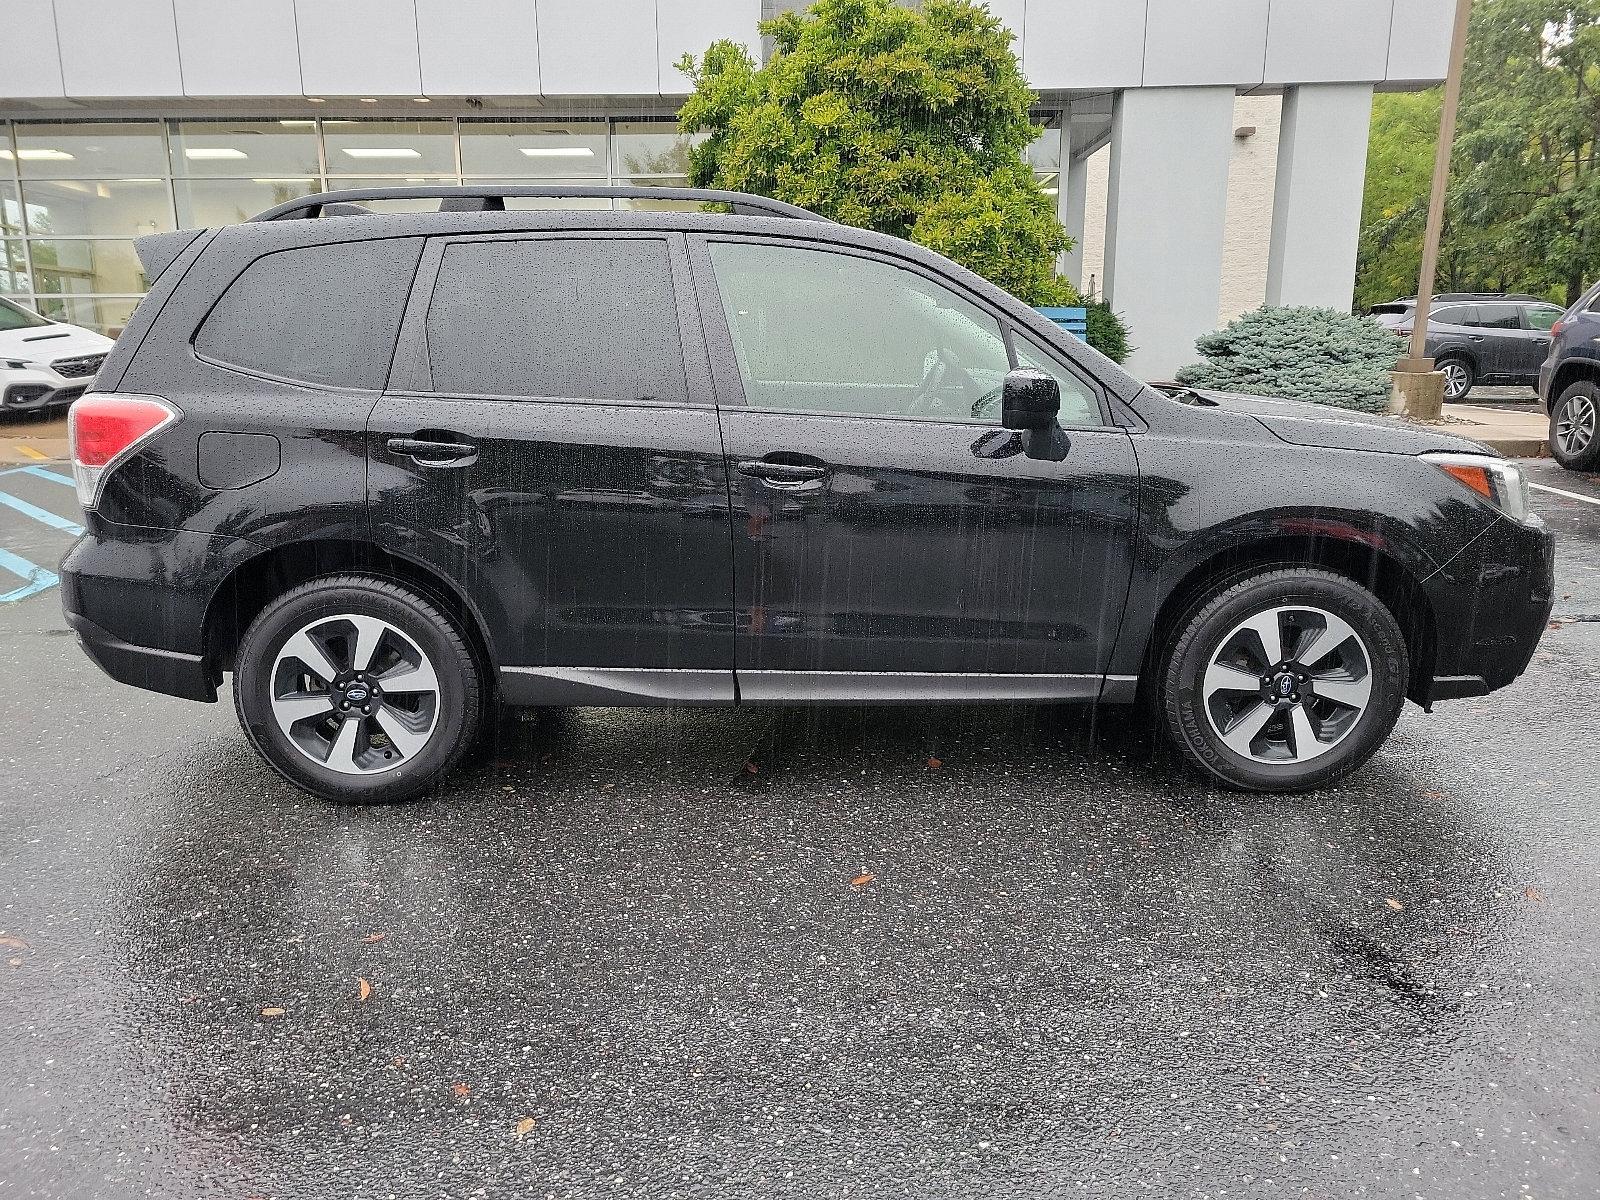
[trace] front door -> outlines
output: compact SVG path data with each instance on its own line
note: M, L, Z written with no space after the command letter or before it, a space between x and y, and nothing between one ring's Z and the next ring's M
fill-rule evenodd
M425 254L405 321L391 386L370 417L370 491L373 532L381 545L456 580L485 619L505 694L518 703L732 702L733 689L727 489L717 421L699 327L685 338L677 297L692 295L681 237L585 234L580 237L528 235L435 240Z
M805 244L754 240L690 239L709 337L726 376L718 379L734 524L736 659L741 699L754 702L798 699L1091 698L1099 693L1128 587L1137 473L1129 436L1107 424L1098 387L1036 341L1007 334L997 313L910 262ZM1017 361L1051 371L1061 382L1069 452L1059 463L1024 456L1020 436L999 427L999 388L1008 369Z

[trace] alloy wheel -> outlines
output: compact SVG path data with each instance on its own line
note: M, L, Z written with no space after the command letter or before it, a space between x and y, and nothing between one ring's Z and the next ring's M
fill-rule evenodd
M1367 710L1372 692L1371 659L1364 641L1345 620L1326 610L1308 605L1269 608L1240 622L1216 647L1202 681L1203 706L1216 735L1236 754L1262 764L1300 764L1326 753L1351 733Z
M1591 397L1579 394L1570 396L1563 405L1556 427L1556 440L1563 453L1575 457L1584 453L1593 443L1597 434L1597 417L1600 413L1595 402Z
M1445 380L1446 398L1454 400L1465 394L1470 384L1470 373L1461 362L1450 361L1443 364L1440 368Z
M433 666L416 641L389 621L366 615L344 614L316 619L288 638L274 663L270 683L271 710L278 727L299 752L316 764L343 774L366 775L393 769L416 758L427 747L440 713L439 683Z

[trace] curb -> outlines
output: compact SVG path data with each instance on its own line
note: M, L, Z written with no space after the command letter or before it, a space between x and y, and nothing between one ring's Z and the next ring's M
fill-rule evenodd
M1482 436L1468 433L1462 435L1480 443L1506 458L1550 458L1548 443L1545 439L1510 436Z

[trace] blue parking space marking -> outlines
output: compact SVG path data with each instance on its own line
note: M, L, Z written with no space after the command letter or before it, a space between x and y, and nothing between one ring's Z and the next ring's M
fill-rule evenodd
M24 474L54 482L70 487L75 487L73 479L60 473L44 467L31 465L14 468L4 471L0 471L0 475Z
M0 490L0 504L53 528L76 535L81 535L85 531L81 525Z
M22 585L0 595L0 604L18 601L57 585L59 580L56 574L0 547L0 567L11 573L22 577L24 581Z

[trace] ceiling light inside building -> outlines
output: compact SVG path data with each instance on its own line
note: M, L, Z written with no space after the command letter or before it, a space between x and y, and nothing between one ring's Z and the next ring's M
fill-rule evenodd
M356 159L416 159L422 157L420 151L410 148L344 148L341 153Z
M567 147L524 147L519 149L522 155L530 157L593 157L593 149L586 146L569 146Z
M16 152L15 158L22 161L71 161L76 158L72 153L58 149L48 148L23 148ZM9 160L13 158L12 152L8 150L0 150L0 157Z
M191 147L184 150L185 158L192 160L235 160L248 158L247 153L236 148L226 147Z

